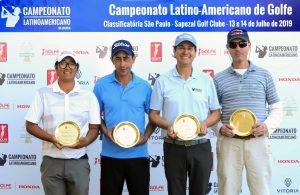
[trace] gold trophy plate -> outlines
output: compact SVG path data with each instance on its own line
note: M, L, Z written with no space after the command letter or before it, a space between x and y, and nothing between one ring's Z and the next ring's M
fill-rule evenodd
M79 140L80 134L80 128L76 122L72 121L64 121L56 127L55 132L55 136L56 138L59 142L60 143L65 146L69 146L74 144Z
M124 148L129 148L135 146L138 141L140 137L140 133L138 127L134 124L130 122L126 121L119 123L114 129L113 133L113 137L116 143L120 146Z
M234 133L239 136L247 136L251 134L251 130L253 125L256 124L256 118L254 114L254 113L247 109L239 109L235 111L234 111L231 116L230 119L230 124L233 128L234 126Z
M175 120L173 124L173 128L175 133L177 133L177 137L178 137L183 140L191 140L198 136L200 129L201 126L198 120L194 115L188 114L180 114Z

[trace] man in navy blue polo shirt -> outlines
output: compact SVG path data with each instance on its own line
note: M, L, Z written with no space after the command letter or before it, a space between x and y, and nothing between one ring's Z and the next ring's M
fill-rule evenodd
M126 183L130 195L149 195L150 169L150 165L148 157L147 145L147 141L154 129L150 122L145 128L145 116L149 111L150 99L152 90L150 84L136 75L131 70L136 58L131 43L125 40L118 40L112 45L111 60L116 69L112 73L98 80L94 88L94 92L101 106L101 111L104 117L101 127L104 136L102 141L101 164L101 195L121 195L123 190L124 180ZM118 145L114 139L113 134L114 128L120 123L126 121L130 122L137 126L141 133L141 137L137 145L128 148L124 148Z
M281 106L274 82L269 72L266 70L253 64L248 58L251 46L250 40L247 31L243 29L236 28L231 30L227 36L227 48L232 59L232 63L230 67L215 75L214 80L222 110L222 124L219 125L219 134L217 144L218 170L218 191L220 195L239 195L241 190L243 170L245 167L247 174L247 181L251 195L270 195L271 169L271 155L270 146L268 143L268 137L270 129L275 128L280 123L282 115ZM228 123L233 112L242 108L252 111L256 117L257 123L252 126L251 134L248 136L239 136L235 134L234 127Z

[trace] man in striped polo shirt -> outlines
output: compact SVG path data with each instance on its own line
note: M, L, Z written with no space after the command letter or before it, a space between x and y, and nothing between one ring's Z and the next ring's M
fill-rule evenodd
M269 131L279 125L282 114L281 104L277 93L273 79L268 71L255 65L248 60L251 44L247 31L243 29L236 28L230 31L227 36L227 48L232 59L232 63L230 67L215 75L214 79L220 104L222 108L222 116L219 128L219 134L217 144L218 170L218 189L219 195L237 195L241 193L243 167L246 167L248 185L251 195L270 195L271 172L271 153L268 141ZM228 123L232 113L241 108L250 110L256 117L256 124L253 125L249 136L239 136L235 134L234 127Z

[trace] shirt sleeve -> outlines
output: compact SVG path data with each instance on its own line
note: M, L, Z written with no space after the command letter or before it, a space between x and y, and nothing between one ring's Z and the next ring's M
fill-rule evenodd
M163 100L162 88L161 87L160 79L157 79L154 85L151 97L150 105L150 109L157 110L162 110Z
M39 91L35 93L33 100L29 109L25 117L25 121L26 120L33 123L38 124L40 121L42 117L43 113L43 103L40 92Z
M269 133L271 133L270 131L273 129L277 128L281 122L283 116L282 107L282 103L280 102L279 102L269 105L268 110L269 114L267 118L264 122L266 125L268 129Z

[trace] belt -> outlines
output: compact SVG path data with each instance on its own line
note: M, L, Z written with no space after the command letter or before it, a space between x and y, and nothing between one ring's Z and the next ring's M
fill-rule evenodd
M242 136L234 135L233 139L234 138L246 140L248 140L252 138L255 138L255 136L251 134L251 135L246 136Z
M202 138L204 139L192 140L185 141L179 140L174 139L176 140L174 140L167 137L165 139L164 137L164 142L172 144L186 146L186 147L196 145L205 143L209 141L208 139Z
M82 156L78 159L88 159L88 155L86 154Z

